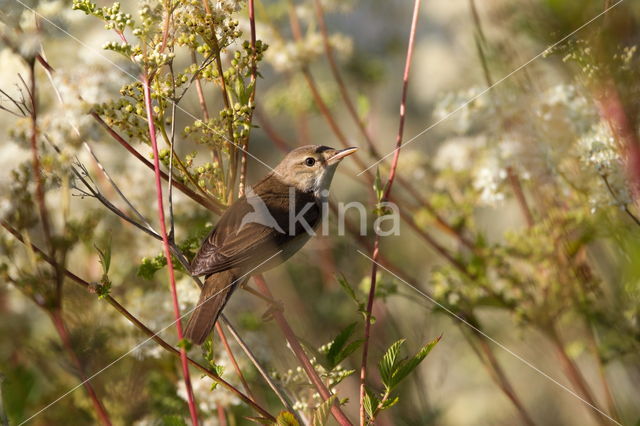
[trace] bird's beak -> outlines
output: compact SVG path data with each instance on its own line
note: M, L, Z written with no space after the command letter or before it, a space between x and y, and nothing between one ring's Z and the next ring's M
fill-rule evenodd
M330 157L326 160L328 164L332 164L336 163L340 161L345 157L354 153L359 148L355 147L351 147L344 149L335 151L335 153Z

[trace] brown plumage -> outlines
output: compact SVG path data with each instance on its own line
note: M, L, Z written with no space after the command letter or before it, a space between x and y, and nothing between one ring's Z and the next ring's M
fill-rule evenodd
M275 267L296 253L310 237L308 230L301 221L291 221L290 217L299 215L313 229L321 222L322 202L327 196L323 191L329 186L337 165L342 158L354 152L355 148L339 151L325 146L305 146L290 152L274 170L228 208L204 242L192 262L192 275L205 275L206 279L198 304L187 324L185 336L193 342L199 344L203 343L213 327L218 317L234 290L248 280L249 276ZM290 213L290 208L294 208L295 214Z

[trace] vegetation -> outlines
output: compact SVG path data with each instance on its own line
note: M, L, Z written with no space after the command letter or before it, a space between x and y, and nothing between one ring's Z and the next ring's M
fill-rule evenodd
M0 424L78 424L362 424L636 424L640 419L640 399L636 390L640 368L640 59L637 51L640 5L619 0L462 2L290 0L152 0L117 3L34 1L12 3L0 12L0 122L6 137L0 147L0 344ZM308 143L361 148L335 178L331 204L332 235L315 238L299 255L264 276L256 275L230 303L210 340L200 349L182 338L181 320L193 310L202 282L188 274L188 263L220 214L289 150ZM350 211L343 228L336 219L340 202L358 201L367 206L366 236ZM402 225L398 237L375 232L376 220L393 213L395 204Z

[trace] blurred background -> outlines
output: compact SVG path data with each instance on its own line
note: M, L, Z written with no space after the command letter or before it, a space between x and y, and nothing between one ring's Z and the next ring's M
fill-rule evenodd
M632 0L433 0L421 4L409 84L404 142L391 197L401 212L399 236L382 237L367 382L373 393L384 390L376 364L392 343L405 338L403 356L411 355L441 334L442 338L419 367L394 390L398 404L382 411L374 422L383 425L635 425L640 423L640 262L639 61L637 51L640 5ZM45 248L48 243L38 215L36 180L32 169L29 61L39 54L55 71L36 61L38 141L54 246L64 267L89 283L90 292L61 277L5 228L0 234L0 372L1 388L0 421L19 424L105 366L118 361L90 381L114 424L178 424L189 417L179 363L152 341L119 358L147 338L98 294L104 289L151 330L162 330L174 320L161 243L107 210L95 197L84 196L70 168L81 163L108 200L132 215L86 148L86 143L134 207L157 227L153 173L112 137L91 111L147 159L152 159L139 90L140 63L122 42L158 50L164 1L123 1L119 10L87 17L88 2L0 0L0 217L24 240ZM392 157L373 165L395 148L405 60L414 3L407 0L268 0L256 2L256 35L269 48L260 55L245 182L255 183L293 147L309 144L360 146L357 159L344 160L332 184L332 203L359 201L367 205L366 235L360 236L357 210L347 211L347 231L339 234L336 214L331 214L331 235L314 238L290 261L264 275L274 296L321 374L345 402L343 409L352 422L357 420L361 347L334 366L323 362L327 344L352 323L351 342L363 338L362 306L370 289L371 261L357 251L371 255L377 197L372 187L377 169L384 184ZM191 77L212 51L201 40L201 2L178 1L175 5L174 76L187 91L173 119L166 102L171 86L165 61L155 59L162 72L154 89L159 125L176 126L177 179L223 211L238 184L228 175L240 157L224 140L224 108L214 63L198 75L205 109ZM309 418L320 400L291 353L264 300L239 290L224 311L270 375L283 387L301 416ZM250 39L246 2L225 0L209 3L220 20L221 64L249 81L245 41ZM248 424L255 412L233 394L193 369L194 390L204 424ZM179 191L174 191L175 239L188 258L219 217ZM95 424L97 418L86 391L81 386L31 420L30 424ZM284 408L231 337L228 343L257 401L275 415ZM242 387L228 354L216 334L210 353L191 347L191 356L220 367L223 379ZM182 311L192 308L200 292L183 269L176 275ZM171 344L178 343L174 326L159 334ZM168 171L168 144L159 155ZM236 84L234 95L248 103Z

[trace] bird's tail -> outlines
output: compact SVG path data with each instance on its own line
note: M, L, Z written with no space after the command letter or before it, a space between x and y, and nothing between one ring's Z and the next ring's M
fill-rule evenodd
M203 343L211 331L230 296L239 284L239 280L235 276L234 271L224 271L212 275L206 278L197 306L188 321L185 332L185 337L194 343L199 345Z

